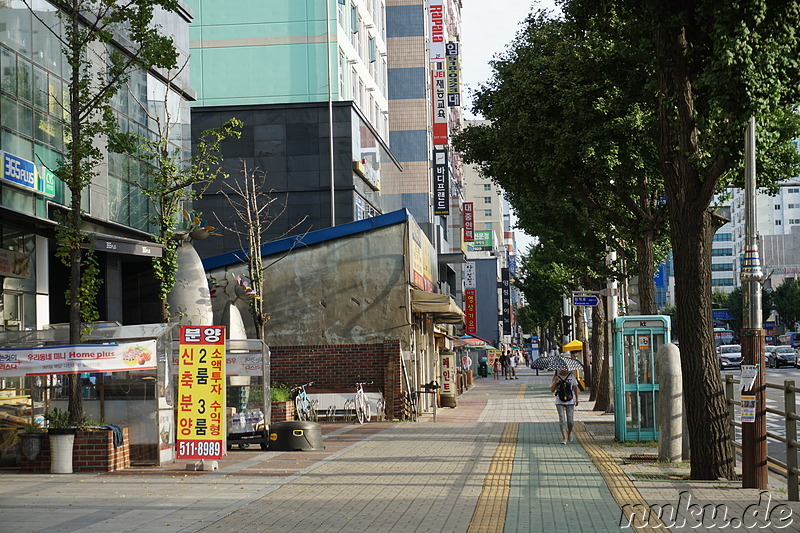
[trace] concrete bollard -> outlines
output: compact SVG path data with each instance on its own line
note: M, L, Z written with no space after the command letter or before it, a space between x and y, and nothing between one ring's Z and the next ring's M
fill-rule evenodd
M671 343L659 347L656 359L656 372L659 386L658 407L659 451L659 461L679 462L682 456L683 410L682 375L679 351L678 347Z

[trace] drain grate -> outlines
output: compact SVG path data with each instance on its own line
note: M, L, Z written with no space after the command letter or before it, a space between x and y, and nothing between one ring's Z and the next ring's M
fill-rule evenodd
M659 457L657 454L630 454L628 460L628 461L633 462L657 462Z
M633 481L679 481L686 480L685 476L678 474L674 474L659 472L629 472L628 475Z

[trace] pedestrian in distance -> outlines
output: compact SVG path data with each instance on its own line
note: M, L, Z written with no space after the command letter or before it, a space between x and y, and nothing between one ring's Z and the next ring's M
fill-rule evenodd
M579 404L578 391L578 382L569 370L564 369L556 372L551 383L550 390L555 396L555 402L558 413L561 433L563 439L561 443L563 446L575 439L572 434L574 423L574 409Z
M509 379L518 379L516 372L517 360L517 356L509 352L508 356L509 364Z
M503 375L507 381L509 378L509 363L508 356L506 353L502 353L500 357L500 359L502 370Z
M500 358L498 357L494 359L493 367L493 371L494 379L499 379L501 371Z

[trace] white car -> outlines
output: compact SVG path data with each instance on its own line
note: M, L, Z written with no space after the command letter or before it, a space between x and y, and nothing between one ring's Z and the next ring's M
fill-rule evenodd
M732 368L740 368L742 362L741 345L735 344L730 345L722 345L718 348L718 352L720 363L720 368L724 370Z

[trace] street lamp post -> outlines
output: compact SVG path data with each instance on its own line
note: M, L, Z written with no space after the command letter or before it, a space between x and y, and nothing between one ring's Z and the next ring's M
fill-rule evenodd
M763 278L756 236L756 212L755 207L756 187L755 138L755 117L749 122L745 139L745 252L741 276L743 300L743 327L741 340L743 364L756 366L755 380L748 390L743 378L742 395L755 396L755 421L742 423L742 488L767 489L766 395L765 390L764 337L762 327L761 306L761 287L760 283Z

